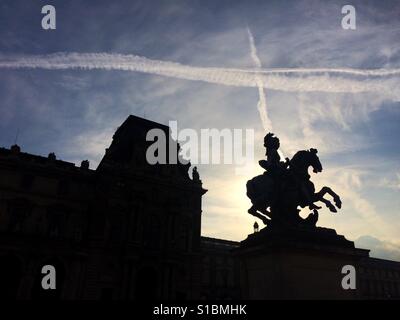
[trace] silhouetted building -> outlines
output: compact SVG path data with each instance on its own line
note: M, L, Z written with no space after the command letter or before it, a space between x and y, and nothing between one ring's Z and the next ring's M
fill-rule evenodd
M190 164L177 164L149 165L146 160L146 151L151 142L146 141L146 133L153 128L161 129L170 137L169 127L130 115L114 134L112 142L96 170L90 169L88 161L82 161L80 166L60 160L52 153L45 157L24 153L17 144L8 149L0 147L0 292L3 297L25 299L145 299L158 298L170 300L179 299L236 299L242 297L240 281L240 263L233 251L239 247L239 242L201 237L202 196L206 193L196 169L192 180L188 173ZM400 263L366 258L360 271L360 281L363 298L389 298L399 297L400 277ZM43 276L41 270L44 265L54 265L57 273L57 290L43 290L41 284ZM167 139L167 144L177 144Z
M41 268L47 264L57 264L57 291L47 290L48 294L68 299L115 299L160 297L167 299L196 297L195 286L200 273L201 213L201 197L206 192L199 181L192 181L188 173L189 165L148 165L146 159L146 151L151 142L146 141L146 133L153 128L163 129L169 137L169 128L131 115L115 133L111 144L96 170L89 169L88 162L83 160L81 167L57 159L53 152L47 158L22 152L17 145L9 149L0 149L0 243L2 287L3 294L23 298L41 297L44 291L41 287Z
M392 261L368 257L361 262L361 266L358 271L359 277L359 283L361 291L361 299L400 299L400 262Z
M202 257L201 270L201 282L200 297L203 299L209 299L226 300L237 299L241 298L239 284L239 264L237 259L232 255L232 251L239 247L239 242L217 239L206 237L202 237L201 242L201 253Z

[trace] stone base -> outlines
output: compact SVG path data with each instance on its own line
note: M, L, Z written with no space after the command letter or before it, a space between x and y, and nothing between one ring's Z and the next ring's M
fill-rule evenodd
M343 265L353 265L356 269L360 259L369 255L368 250L354 248L354 243L337 234L335 230L331 229L315 227L309 228L265 228L259 232L249 235L235 252L240 261L240 267L242 296L245 299L356 299L360 296L357 290L343 290L341 283L344 276L341 272Z

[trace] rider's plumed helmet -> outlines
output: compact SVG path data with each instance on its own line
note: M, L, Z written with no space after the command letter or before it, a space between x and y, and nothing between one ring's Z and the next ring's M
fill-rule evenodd
M275 150L279 149L280 145L279 138L275 137L273 133L268 133L264 138L264 146L268 149L275 149Z

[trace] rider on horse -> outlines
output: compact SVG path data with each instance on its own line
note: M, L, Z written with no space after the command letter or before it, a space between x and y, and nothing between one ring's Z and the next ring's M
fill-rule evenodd
M266 152L267 160L260 160L259 164L262 168L266 170L262 175L268 175L272 180L274 184L275 193L276 195L280 194L283 189L284 178L286 175L289 164L289 160L290 159L286 158L286 162L282 162L278 150L280 146L280 142L278 137L275 137L273 133L268 133L264 138L264 147L266 148ZM273 207L275 203L271 202L269 208ZM278 201L278 197L274 197L272 198ZM266 212L268 212L268 208L266 208Z
M276 177L281 174L288 168L289 161L286 157L286 162L280 161L280 156L278 152L280 145L279 138L275 137L273 133L268 133L264 138L264 147L266 148L266 152L267 160L260 160L259 165L267 171L272 177Z
M304 219L307 223L311 221L315 225L317 217L316 212L321 208L314 203L320 201L328 207L331 212L337 212L335 206L328 200L322 197L327 193L333 197L336 207L341 208L341 201L339 196L328 187L323 187L319 192L315 192L315 188L308 173L309 167L312 167L315 173L322 171L322 166L318 157L316 149L304 150L299 151L294 155L290 161L286 157L286 162L282 162L278 150L280 145L279 139L269 132L264 139L264 145L266 149L267 160L263 160L259 161L260 166L265 169L264 173L253 178L246 183L246 194L250 198L252 205L248 212L254 216L258 217L267 225L270 220L287 222L292 221L296 223L302 219L298 214L298 206L303 208L307 206L314 212L312 219Z

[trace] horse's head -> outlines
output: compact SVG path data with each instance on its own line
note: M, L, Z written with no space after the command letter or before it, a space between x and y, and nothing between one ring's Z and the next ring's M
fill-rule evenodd
M322 165L317 154L317 150L312 148L309 150L298 151L290 161L290 165L291 169L295 171L302 172L307 171L310 166L313 168L313 173L317 173L322 171Z
M309 153L309 165L313 168L313 172L315 173L322 172L322 165L317 154L317 149L312 148L308 151Z

